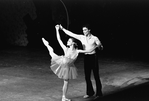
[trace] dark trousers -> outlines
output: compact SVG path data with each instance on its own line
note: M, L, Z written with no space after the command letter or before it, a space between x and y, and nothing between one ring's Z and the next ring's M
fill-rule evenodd
M84 60L84 70L85 74L86 86L86 94L90 96L94 95L95 94L91 80L91 71L93 71L93 73L96 85L96 96L102 96L102 85L100 80L99 71L98 58L96 54L90 54L86 55L85 53Z

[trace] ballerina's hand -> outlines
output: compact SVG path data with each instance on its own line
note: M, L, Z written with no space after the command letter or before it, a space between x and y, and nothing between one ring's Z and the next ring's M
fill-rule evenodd
M60 26L58 25L55 26L56 30L59 30Z

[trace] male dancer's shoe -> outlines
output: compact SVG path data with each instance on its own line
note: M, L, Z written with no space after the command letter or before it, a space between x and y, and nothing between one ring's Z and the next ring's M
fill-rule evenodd
M90 95L84 95L83 98L85 99L93 97L93 94L92 96Z
M95 95L94 97L94 101L95 100L99 99L103 97L103 94L99 95Z

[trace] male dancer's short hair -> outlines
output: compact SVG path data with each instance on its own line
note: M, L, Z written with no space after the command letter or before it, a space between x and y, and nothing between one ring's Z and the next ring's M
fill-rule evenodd
M89 29L91 29L91 28L90 24L84 24L82 27L82 28L85 27Z

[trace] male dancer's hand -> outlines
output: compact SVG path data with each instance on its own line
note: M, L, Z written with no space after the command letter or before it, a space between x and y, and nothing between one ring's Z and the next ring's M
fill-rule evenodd
M63 26L60 24L59 26L61 30L63 30Z
M103 45L101 43L100 48L100 50L103 50Z
M103 45L99 45L98 48L99 50L103 50Z

